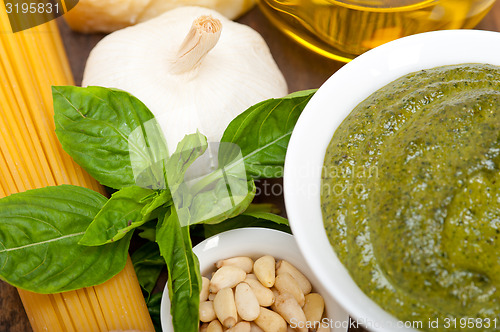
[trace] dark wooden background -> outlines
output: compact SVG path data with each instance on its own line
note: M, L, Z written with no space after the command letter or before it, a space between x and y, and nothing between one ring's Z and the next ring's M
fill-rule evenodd
M259 32L267 42L276 61L287 80L290 92L306 89L317 88L329 77L344 64L324 58L299 46L270 24L259 10L255 8L238 21L250 26ZM31 328L20 300L15 289L0 280L0 332L30 332ZM70 31L61 19L59 24L72 69L75 77L76 84L80 84L86 59L91 49L105 35L84 35ZM500 1L498 1L490 12L476 29L500 31ZM349 331L357 331L352 329Z

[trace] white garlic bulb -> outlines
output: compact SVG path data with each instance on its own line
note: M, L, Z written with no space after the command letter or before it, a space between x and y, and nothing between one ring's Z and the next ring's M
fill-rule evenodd
M154 19L113 33L104 38L92 51L88 59L83 78L83 86L101 86L125 90L138 98L150 109L157 119L165 135L170 153L174 152L178 142L186 135L199 131L206 136L209 142L218 142L230 121L250 106L265 99L281 97L287 94L287 88L285 80L274 61L264 40L258 33L249 27L229 20L215 11L198 7L182 7L166 13Z

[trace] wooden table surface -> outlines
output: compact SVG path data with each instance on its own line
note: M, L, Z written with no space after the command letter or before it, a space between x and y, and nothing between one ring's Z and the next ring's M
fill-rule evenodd
M271 25L259 10L255 8L239 20L257 30L266 40L277 63L287 80L290 92L306 89L317 88L338 69L344 64L324 58L299 46ZM31 328L20 300L15 289L0 280L0 332L30 332ZM86 35L75 33L68 29L62 20L59 23L76 83L80 84L86 59L90 50L104 35ZM498 0L491 11L479 25L477 29L500 31L500 2ZM348 331L356 331L355 328Z

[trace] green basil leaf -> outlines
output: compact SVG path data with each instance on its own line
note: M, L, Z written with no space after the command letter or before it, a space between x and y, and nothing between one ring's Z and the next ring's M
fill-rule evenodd
M242 214L227 220L218 224L207 225L206 223L204 226L204 236L207 238L220 233L223 232L234 229L248 227L258 227L269 228L278 230L292 234L291 233L287 219L277 216L278 218L265 215L262 219L251 215Z
M165 265L165 260L161 257L158 245L153 242L148 242L135 251L131 257L140 285L147 293L149 299L149 296L152 292L156 284L162 270Z
M295 98L306 97L310 96L316 92L318 90L316 89L310 89L306 90L302 90L291 93L284 97L283 97L284 99Z
M172 198L170 192L167 190L154 191L156 192L149 198L145 197L144 202L150 201L144 207L141 211L141 213L144 217L143 218L143 222L136 227L140 226L146 222L158 219L162 211L161 207L166 208L173 204Z
M55 115L56 133L65 151L72 156L77 163L102 184L117 189L134 185L159 189L165 188L163 160L168 157L168 150L161 131L153 115L141 101L124 91L99 87L91 87L83 88L71 86L52 87Z
M162 332L161 321L160 314L161 316L161 306L162 292L151 295L146 303L156 332Z
M214 224L219 223L227 219L238 215L245 211L252 202L256 192L255 184L253 180L248 181L231 176L226 174L224 178L218 181L214 189L200 193L193 197L192 203L189 209L191 219L188 224L204 223L205 224Z
M283 171L285 156L291 134L298 119L303 110L316 90L308 90L295 93L280 99L270 99L254 105L238 116L231 122L225 131L221 141L236 144L241 150L247 173L254 178L277 178L283 176ZM236 154L240 151L230 148L231 145L222 144L219 153L219 164L228 165L234 162L238 162Z
M185 173L197 158L204 154L208 145L206 137L198 132L194 134L186 135L179 143L174 154L168 159L166 166L166 171L169 188L172 193L176 192L179 186L184 180Z
M138 227L139 233L138 231L138 236L149 241L155 242L156 240L156 229L157 223L153 221L150 221L141 226Z
M194 192L192 187L188 186L189 185L185 182L184 182L179 185L177 190L173 196L173 205L178 209L185 207L189 207L191 205L193 197L198 192ZM184 225L186 224L182 223L180 224Z
M273 213L256 211L254 212L249 211L245 211L242 215L250 216L258 219L271 221L277 224L288 225L288 220L285 218Z
M158 225L157 232L157 241L162 255L167 263L168 271L168 280L167 284L171 303L171 312L174 331L179 332L197 332L199 327L199 296L201 288L201 277L198 259L192 250L192 245L189 232L189 227L181 227L178 214L183 215L189 213L187 209L182 209L178 211L173 208Z
M62 186L41 188L11 195L0 200L0 277L12 285L24 289L39 293L53 293L74 290L99 284L105 282L123 269L126 262L130 236L116 243L100 247L79 246L78 242L95 216L106 202L105 197L89 189L67 185Z
M278 214L281 213L281 209L274 203L252 203L247 209L244 213L247 214L251 212L266 212L274 214Z
M144 215L142 211L152 212L148 209L144 209L155 200L154 194L159 195L152 190L134 186L124 188L112 195L92 222L86 231L79 244L89 246L97 246L117 241L123 237L130 231L145 223L149 218L148 214Z

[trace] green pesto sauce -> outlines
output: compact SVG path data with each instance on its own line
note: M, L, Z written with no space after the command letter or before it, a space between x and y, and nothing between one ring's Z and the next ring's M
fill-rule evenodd
M387 311L402 321L421 321L424 331L500 331L500 67L478 64L463 64L435 68L408 74L380 89L357 106L335 132L326 153L322 182L322 208L324 223L330 242L355 281L364 292ZM483 326L462 329L458 323L461 318L483 318ZM439 329L428 328L428 320L439 319ZM454 319L458 324L445 327L445 322ZM485 328L486 317L491 320L491 328Z

